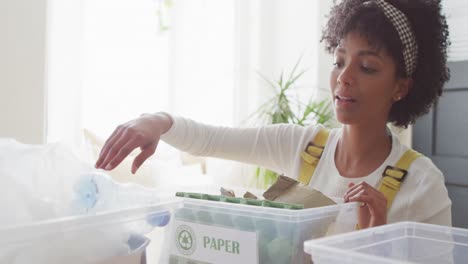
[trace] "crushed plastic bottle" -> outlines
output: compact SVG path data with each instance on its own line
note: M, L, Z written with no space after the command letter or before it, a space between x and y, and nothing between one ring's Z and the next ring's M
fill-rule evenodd
M91 171L87 173L82 174L74 186L75 198L73 202L73 209L78 213L93 214L106 211L118 210L154 204L160 202L160 198L155 191L136 184L126 183L117 183L109 175L95 171ZM170 219L170 213L166 212L155 215L148 216L147 222L153 226L163 226L167 225Z

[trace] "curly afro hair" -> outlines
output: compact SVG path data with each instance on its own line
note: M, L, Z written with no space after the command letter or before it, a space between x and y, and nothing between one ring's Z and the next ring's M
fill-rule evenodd
M349 32L358 32L367 39L370 45L378 49L383 48L394 60L397 66L396 72L399 77L412 77L413 85L405 98L393 104L387 120L397 126L405 127L414 122L416 118L428 112L437 99L442 93L444 83L448 81L451 76L447 67L447 49L450 44L448 39L449 33L445 17L441 12L441 0L386 0L405 14L410 21L418 46L418 56L416 69L412 76L406 76L402 47L397 31L377 4L371 4L362 5L369 0L344 0L338 3L334 0L334 6L330 13L328 22L323 32L322 41L325 41L327 51L332 54L341 41Z

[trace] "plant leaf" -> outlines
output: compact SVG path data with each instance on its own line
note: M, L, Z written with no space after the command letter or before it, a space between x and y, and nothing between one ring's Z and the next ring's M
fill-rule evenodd
M257 74L266 82L276 91L274 92L278 92L277 90L278 88L274 83L264 76L264 75L257 71Z

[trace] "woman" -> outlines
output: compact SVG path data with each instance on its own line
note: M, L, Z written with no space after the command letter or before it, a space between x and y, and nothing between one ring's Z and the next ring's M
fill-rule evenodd
M329 197L346 202L361 202L359 223L360 229L400 221L414 221L446 225L451 225L451 204L442 174L428 158L420 157L412 162L398 192L387 211L387 197L377 189L387 166L395 164L407 150L387 128L387 122L405 128L418 117L427 112L441 94L443 85L449 78L446 60L448 41L448 31L445 18L441 13L440 0L344 0L332 8L323 36L327 49L334 57L334 67L330 76L330 86L337 120L343 124L342 128L331 131L317 167L309 184ZM266 126L258 128L231 128L210 126L164 113L144 115L118 127L107 141L96 164L96 168L113 169L135 148L141 148L142 152L135 158L132 169L133 174L145 160L154 153L160 138L178 148L196 155L210 156L257 164L297 179L301 168L301 153L322 128L315 125L307 127L286 124Z

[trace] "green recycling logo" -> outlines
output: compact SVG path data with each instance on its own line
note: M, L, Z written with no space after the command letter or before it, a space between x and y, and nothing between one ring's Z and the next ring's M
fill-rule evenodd
M192 229L186 225L182 225L177 228L176 233L176 245L179 251L180 252L185 255L192 255L196 248L196 238L194 233Z

